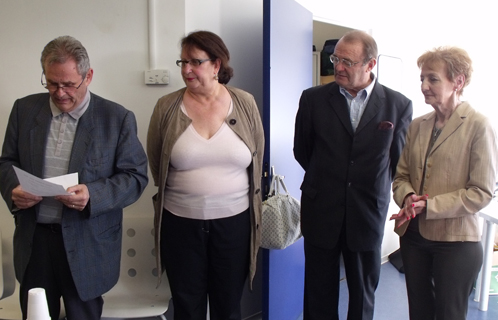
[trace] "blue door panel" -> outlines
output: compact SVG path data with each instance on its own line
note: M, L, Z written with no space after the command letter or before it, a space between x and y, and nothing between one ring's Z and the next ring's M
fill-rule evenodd
M264 0L264 40L263 49L264 53L263 114L263 123L265 127L266 148L265 153L265 170L268 174L271 166L275 166L275 172L285 176L284 182L292 196L300 200L300 187L304 172L294 158L293 149L294 124L300 96L303 90L312 85L312 13L293 0ZM263 319L278 320L296 320L303 311L304 269L303 239L284 250L263 250ZM263 180L268 187L270 175Z

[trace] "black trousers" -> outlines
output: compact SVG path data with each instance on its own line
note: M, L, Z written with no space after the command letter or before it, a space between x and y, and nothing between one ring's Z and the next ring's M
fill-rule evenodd
M339 306L340 278L340 258L342 253L344 263L349 293L348 320L372 320L374 312L375 292L379 282L381 261L381 247L374 251L352 252L347 245L344 225L337 247L327 249L315 246L304 239L305 261L305 279L303 320L339 320L338 310Z
M209 299L210 318L220 320L241 320L240 302L245 282L249 269L251 228L249 209L237 215L226 218L210 220L198 220L179 217L165 210L163 212L161 231L161 258L165 267L171 289L174 309L174 318L184 320L205 320L207 313L207 304Z
M58 320L61 308L60 303L61 296L63 297L67 320L97 320L101 318L103 303L102 297L98 297L89 301L82 301L79 296L72 277L65 250L60 225L44 225L38 224L35 231L31 257L20 287L20 302L24 320L27 318L28 295L28 291L33 288L44 288L46 293L50 316L52 320Z
M407 286L410 320L465 320L468 309L468 299L482 264L483 252L481 242L438 242L425 239L416 231L408 229L406 233L400 238L400 245Z

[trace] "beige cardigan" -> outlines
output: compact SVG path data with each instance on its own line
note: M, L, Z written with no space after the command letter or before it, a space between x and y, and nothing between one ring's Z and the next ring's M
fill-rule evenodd
M162 270L160 252L160 233L164 193L168 172L170 157L173 146L179 137L191 123L191 119L182 112L180 107L186 87L159 99L152 114L149 126L147 140L147 152L151 173L156 186L158 186L158 192L154 199L154 217L155 251L158 270ZM262 165L264 150L264 133L258 108L252 95L242 90L230 86L226 86L231 96L233 103L233 111L226 120L227 125L243 140L251 152L253 158L249 168L250 187L249 191L250 199L251 225L251 256L249 270L251 284L256 270L257 255L260 245L261 237L260 230L262 203L261 187ZM159 272L159 279L163 273Z
M420 233L424 238L434 241L480 241L480 231L478 227L478 211L488 205L492 198L495 188L497 169L497 146L495 133L488 119L473 109L467 102L462 102L453 113L436 141L428 158L425 183L423 193L428 194L427 211L419 216L419 227ZM416 119L411 123L407 135L406 143L397 166L397 171L393 184L393 194L395 202L401 207L406 196L411 193L418 194L422 179L425 157L435 120L437 114L433 112ZM394 230L401 236L406 230L408 222Z

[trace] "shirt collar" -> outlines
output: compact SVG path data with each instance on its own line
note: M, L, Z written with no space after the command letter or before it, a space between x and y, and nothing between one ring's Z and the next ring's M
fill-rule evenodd
M363 100L367 100L369 97L372 91L375 84L376 78L375 74L371 72L370 75L370 79L372 80L369 85L358 92L357 96L361 97ZM341 87L340 86L340 91L342 95L343 95L350 100L354 98L352 96L345 88Z
M78 107L68 113L73 119L78 120L84 114L87 109L89 105L91 94L90 96L90 92L87 88L87 91L83 100ZM53 117L55 117L63 113L61 111L55 104L50 97L50 107L52 114Z

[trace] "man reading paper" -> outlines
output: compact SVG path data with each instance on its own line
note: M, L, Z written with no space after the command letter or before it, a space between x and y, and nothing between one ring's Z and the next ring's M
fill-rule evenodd
M52 320L59 319L60 299L62 295L68 320L100 320L103 304L102 294L111 289L118 280L120 263L123 208L136 201L148 183L146 155L137 137L137 127L134 114L117 104L91 93L88 88L93 76L86 50L78 40L64 35L46 44L41 56L42 84L49 92L31 95L16 101L10 115L0 159L0 189L7 206L14 216L16 228L14 236L14 263L16 276L20 283L20 299L24 320L27 313L27 299L29 288L40 287L45 289L50 313ZM79 184L67 188L69 195L45 197L30 194L22 189L14 171L13 165L40 178L48 178L78 172Z

